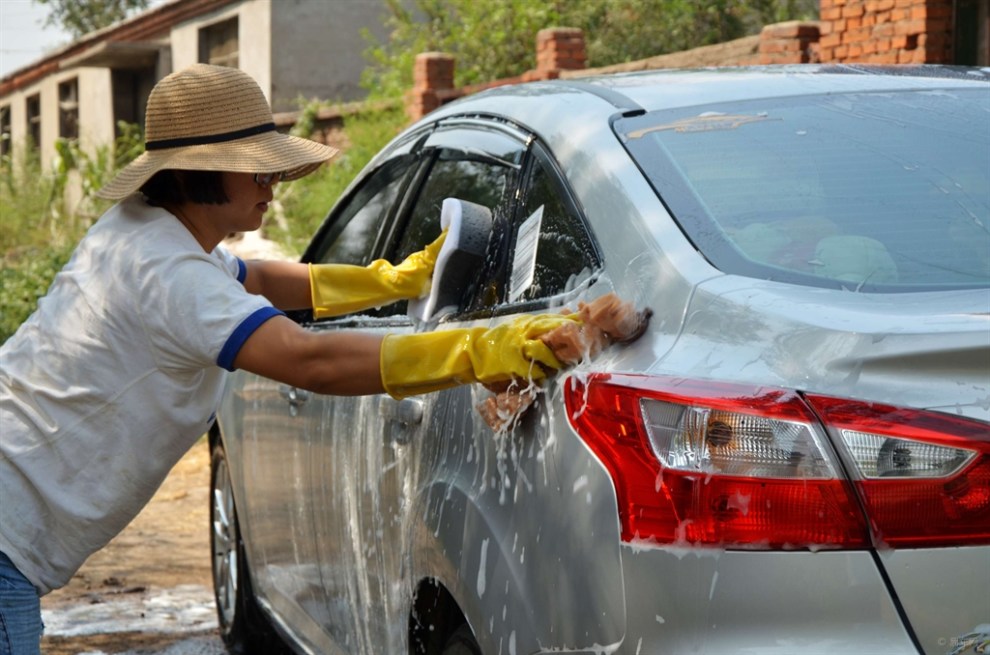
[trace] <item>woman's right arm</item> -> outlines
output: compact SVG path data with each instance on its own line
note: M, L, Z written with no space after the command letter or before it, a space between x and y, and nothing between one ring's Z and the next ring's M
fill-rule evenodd
M234 361L235 367L303 389L323 394L348 395L364 395L384 392L380 369L380 362L382 337L357 331L319 332L307 331L285 316L275 316L262 324L244 343Z

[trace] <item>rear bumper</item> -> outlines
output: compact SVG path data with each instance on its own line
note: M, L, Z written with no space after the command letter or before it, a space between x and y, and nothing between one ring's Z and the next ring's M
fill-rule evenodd
M624 546L622 551L627 613L627 630L620 653L698 653L782 655L833 655L837 653L869 653L873 655L917 655L917 651L869 551L793 552L751 552Z

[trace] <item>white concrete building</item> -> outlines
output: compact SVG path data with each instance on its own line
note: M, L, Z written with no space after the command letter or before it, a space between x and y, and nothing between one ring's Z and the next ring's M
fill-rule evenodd
M146 98L156 82L169 73L199 61L238 67L256 78L277 113L298 110L298 97L346 102L360 99L365 95L358 83L365 64L361 53L369 46L360 33L365 28L384 39L384 0L176 0L91 34L0 79L0 154L17 153L23 147L39 148L44 167L53 160L57 138L77 139L88 152L115 139L118 121L143 124Z

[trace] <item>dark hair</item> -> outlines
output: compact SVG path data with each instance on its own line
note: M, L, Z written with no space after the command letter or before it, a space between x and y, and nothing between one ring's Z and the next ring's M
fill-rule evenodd
M187 202L218 205L228 203L229 199L224 189L221 172L165 169L157 172L141 186L140 190L152 205L177 204Z

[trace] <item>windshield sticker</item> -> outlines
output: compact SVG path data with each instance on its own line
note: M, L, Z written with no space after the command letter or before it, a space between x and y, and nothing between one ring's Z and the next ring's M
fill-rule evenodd
M542 204L538 209L523 222L518 231L511 275L509 301L513 302L519 299L525 291L531 287L534 281L537 250L544 207Z
M717 113L705 113L695 117L686 118L674 122L633 131L627 134L627 139L637 139L650 133L660 131L672 131L684 133L732 130L747 124L772 120L783 120L779 118L771 119L764 113L753 115L732 115Z

